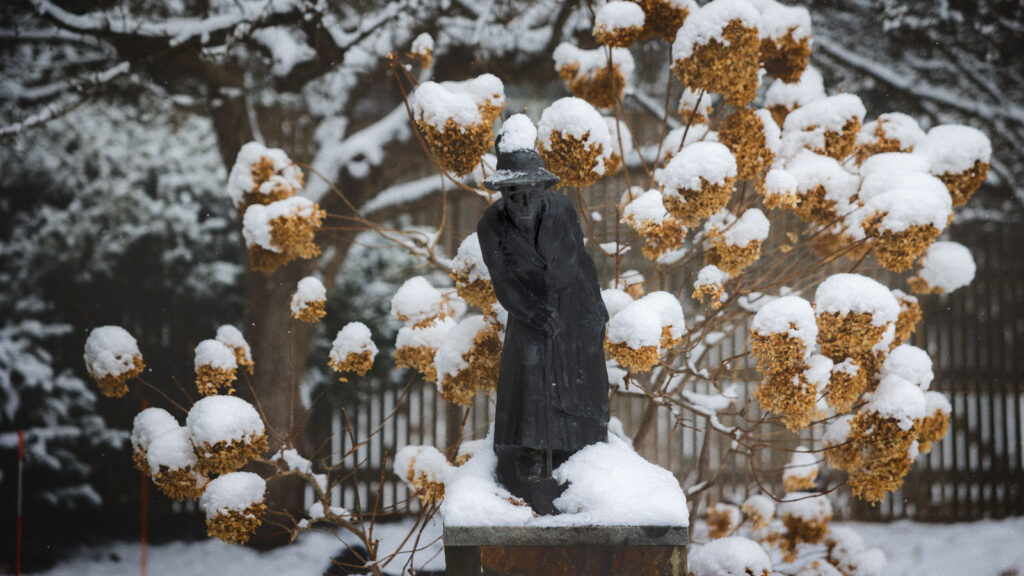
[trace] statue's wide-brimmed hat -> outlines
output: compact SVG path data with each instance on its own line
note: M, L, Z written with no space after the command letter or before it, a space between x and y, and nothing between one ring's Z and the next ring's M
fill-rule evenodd
M537 183L543 184L540 191L557 184L560 180L557 176L546 170L539 154L533 149L519 149L503 153L499 144L498 150L496 171L483 182L484 186L490 190L503 191L515 186Z

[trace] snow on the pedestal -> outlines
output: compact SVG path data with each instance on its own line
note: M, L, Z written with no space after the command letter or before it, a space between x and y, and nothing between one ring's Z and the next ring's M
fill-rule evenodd
M148 446L154 438L163 432L180 428L178 421L166 410L156 407L151 407L143 410L134 417L130 439L134 450L148 450Z
M867 412L874 412L881 416L894 419L902 430L909 431L914 426L914 421L926 416L926 403L924 393L917 385L896 375L890 375L882 378L878 386L867 403L862 409Z
M729 280L729 275L714 265L707 265L701 268L694 283L694 288L713 285L722 285Z
M765 107L769 108L777 106L781 106L791 110L804 106L815 101L826 97L822 76L814 66L807 66L797 83L786 83L781 80L775 80L769 87L765 94Z
M923 155L929 160L931 172L938 175L959 173L969 170L977 162L988 163L991 158L992 148L988 137L980 131L969 126L954 124L946 124L933 127L915 149L915 153Z
M711 94L705 91L701 97L701 91L696 91L690 88L684 88L679 101L678 110L684 121L688 121L691 114L707 117L710 112L712 107Z
M197 446L207 443L212 446L219 442L231 443L230 442L264 434L264 424L257 411L249 402L234 396L219 395L203 398L196 402L189 411L186 421L186 426L193 443Z
M563 42L557 46L552 54L556 69L566 66L579 66L576 72L577 76L589 75L601 69L606 69L608 65L608 53L604 47L588 50L581 49L567 42ZM628 48L611 48L611 64L620 71L627 82L635 69L635 62Z
M761 19L760 14L757 9L745 0L715 0L690 13L677 33L672 46L672 57L674 61L690 57L697 46L705 45L714 40L724 45L729 45L723 36L724 29L733 20L738 20L745 28L758 29Z
M293 314L299 314L312 303L325 301L327 293L326 288L319 278L312 276L307 276L299 281L290 303L290 309Z
M809 358L814 351L818 331L814 310L808 301L798 296L785 296L771 301L758 310L751 324L751 330L758 334L766 336L773 334L786 334L791 337L801 340L805 346L805 358Z
M248 343L245 339L241 331L234 326L230 325L223 325L218 328L214 339L233 349L239 349L243 350L245 360L251 362L252 358L251 349Z
M768 236L770 225L768 220L760 209L752 208L747 210L738 218L724 208L709 218L705 223L704 230L706 234L713 231L720 233L727 245L740 247L744 247L755 241L764 241Z
M230 511L241 512L253 504L263 501L266 490L266 483L264 479L255 473L242 471L224 474L213 480L208 484L199 502L208 518Z
M337 334L332 344L330 359L338 363L343 363L350 354L361 354L367 351L371 351L371 360L376 356L378 350L372 339L372 334L369 328L361 322L355 321L346 324Z
M498 151L504 153L508 153L519 150L533 150L537 139L537 131L531 119L524 114L518 113L505 120L499 132Z
M163 431L152 438L149 443L146 454L148 464L154 476L161 471L161 465L172 471L193 466L198 461L190 439L189 431L186 427L178 426Z
M595 27L602 27L608 30L615 30L633 28L640 28L644 26L645 17L643 9L636 2L613 0L602 6L598 9L595 18Z
M614 317L620 311L634 302L634 298L622 290L611 288L606 289L601 292L602 299L610 317Z
M315 204L309 199L299 196L293 196L285 199L276 201L268 205L258 204L251 205L247 208L243 217L243 235L248 248L258 245L265 250L273 252L280 252L280 248L273 243L271 221L281 217L289 217L311 218L316 210Z
M945 198L920 188L894 188L873 197L865 204L863 212L868 215L879 213L885 214L880 223L881 230L896 232L902 232L913 226L930 225L941 231L945 229L952 210L951 201L947 203L948 193Z
M857 145L869 145L876 141L875 129L881 125L886 138L896 140L899 144L900 148L904 150L912 148L925 138L925 133L914 118L906 114L898 112L890 112L879 115L876 120L864 124L857 138Z
M940 288L944 293L949 293L969 284L973 281L976 271L976 265L969 249L961 244L950 241L937 241L930 246L921 259L921 267L917 275L931 287Z
M253 177L253 166L265 157L273 163L274 175L278 176L292 189L297 191L302 185L302 171L287 155L284 151L278 148L269 148L258 142L249 142L242 146L237 155L228 178L227 192L236 206L241 206L245 193L252 193L256 187L256 183ZM255 192L266 194L272 191L270 187L262 187Z
M785 467L783 475L784 480L791 478L807 478L818 469L820 460L819 456L813 453L809 452L807 447L803 446L798 446L793 453L789 462Z
M950 402L946 395L940 392L930 390L925 392L925 408L926 416L931 416L937 412L948 415L952 413L952 407Z
M411 323L417 323L440 313L444 303L443 296L440 291L433 287L426 278L418 275L405 281L391 299L391 314L397 318L404 318Z
M731 536L710 541L703 545L695 547L688 561L688 570L694 576L747 576L751 574L760 575L771 571L771 562L767 553L757 542L741 536Z
M459 82L451 81L438 83L431 81L424 82L417 87L411 99L412 106L416 119L424 122L442 131L446 122L450 119L460 128L465 128L483 121L478 107L486 105L500 107L505 103L504 87L500 79L491 74L484 74L475 78Z
M552 134L557 131L564 137L571 136L589 146L601 146L601 153L598 157L594 172L602 176L605 171L605 162L613 153L612 137L604 119L594 107L584 100L573 97L564 97L554 102L543 111L537 126L539 143L547 150L552 150Z
M481 331L487 328L487 319L481 315L470 315L461 320L449 330L442 345L438 348L434 359L438 377L438 387L447 376L453 376L457 374L468 366L464 356L472 349L476 335Z
M815 292L814 309L817 314L826 313L838 313L844 315L854 313L867 313L871 315L873 326L881 326L887 323L895 323L899 314L899 303L888 288L871 278L859 274L839 273L831 276L821 283Z
M908 344L902 344L889 352L880 369L880 377L884 378L890 375L898 376L920 387L922 391L927 391L934 377L932 361L927 352L921 348Z
M133 370L135 357L142 357L134 337L124 329L118 326L107 325L91 329L84 346L84 359L90 374L97 378L112 376L116 377Z
M698 190L702 187L701 178L712 184L724 184L727 178L734 178L737 174L736 159L725 145L715 142L702 142L685 145L669 162L665 167L655 172L655 178L659 185L665 188L665 195L672 195L684 199L677 193L677 188L692 190Z
M790 36L796 41L811 36L811 16L806 8L798 6L788 6L774 0L747 0L760 12L761 18L758 28L762 37L777 39Z
M661 225L667 217L668 219L668 214L663 202L661 192L654 189L645 192L627 204L623 212L623 221L632 221L639 225Z
M807 521L819 521L826 520L832 516L832 506L826 495L803 492L793 492L787 493L777 508L779 516L790 516Z
M200 342L196 347L194 353L194 365L196 369L202 366L206 366L222 370L232 371L237 369L237 364L236 357L233 350L226 345L214 339L207 339Z
M849 436L851 429L851 422L854 416L853 414L843 414L829 424L822 438L823 442L828 446L836 446L844 443Z
M852 198L857 192L858 178L848 172L833 158L815 153L809 150L803 150L785 164L785 169L798 181L798 192L801 196L820 185L825 188L825 199L835 202L837 214L844 215L855 208Z

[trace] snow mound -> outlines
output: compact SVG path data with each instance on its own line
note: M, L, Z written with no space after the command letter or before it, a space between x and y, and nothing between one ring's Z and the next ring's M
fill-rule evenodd
M316 205L309 199L299 196L293 196L282 200L279 200L267 205L255 204L248 206L243 217L243 235L248 248L258 245L265 250L273 252L280 252L280 247L274 244L272 236L272 223L275 219L285 217L296 217L304 219L311 219L317 211Z
M634 298L622 290L612 288L603 290L602 289L601 296L610 317L614 317L623 309L634 302Z
M672 46L672 57L674 62L690 57L697 46L705 45L714 40L722 44L727 45L723 35L724 30L731 21L737 20L746 28L757 29L761 21L761 15L755 7L745 0L713 0L713 1L690 13L677 33Z
M189 430L185 427L177 426L154 436L148 445L146 454L148 464L154 476L160 472L163 466L172 471L187 468L196 464L197 460L190 438Z
M542 112L537 128L539 141L546 150L552 150L552 137L556 131L564 137L572 137L580 141L586 146L600 146L602 151L594 171L603 175L605 167L604 161L610 158L613 151L612 138L605 120L593 106L584 100L573 97L564 97L554 102Z
M443 295L422 276L417 276L406 280L392 298L391 303L391 313L398 319L413 323L418 323L437 315L441 313L444 303Z
M887 323L895 323L899 313L899 303L888 288L875 280L858 274L841 273L832 275L820 284L815 293L814 308L817 314L828 313L838 313L842 315L854 313L867 313L871 315L873 326L881 326Z
M926 417L939 412L948 415L952 413L952 406L949 400L943 393L935 391L925 391L925 407Z
M661 225L667 217L668 219L668 214L663 202L661 192L654 189L645 192L628 203L623 211L623 221L632 222L639 226L650 225Z
M227 512L242 512L252 505L263 501L266 490L266 483L264 479L255 473L247 472L232 472L219 476L208 484L202 497L200 503L205 513L208 518Z
M808 521L820 521L829 519L832 515L832 507L826 495L803 492L793 492L787 494L778 506L778 513L780 517L789 516Z
M950 241L937 241L930 246L921 259L921 268L918 273L919 277L931 287L940 289L947 294L971 283L975 277L976 265L969 249L961 244Z
M236 206L242 206L245 193L261 193L268 194L273 191L274 185L267 186L268 182L264 182L257 190L254 175L254 168L262 162L272 167L273 174L272 178L289 187L294 191L298 191L302 186L302 171L288 156L281 148L269 148L258 142L249 142L242 146L237 155L228 177L227 192Z
M763 306L755 315L751 325L751 330L760 335L767 336L774 334L786 334L790 337L799 339L805 344L805 357L809 358L814 350L818 332L814 309L808 301L798 296L785 296L776 299Z
M737 174L736 159L725 145L715 142L696 142L683 147L669 162L664 168L656 171L655 178L659 185L665 188L665 194L677 194L676 189L698 190L702 187L701 178L711 184L724 184L727 178L734 178Z
M480 108L485 107L501 108L504 104L505 98L503 84L499 78L491 74L484 74L475 78L459 82L452 81L439 83L431 81L424 82L417 87L411 100L414 114L417 120L424 122L440 131L444 130L445 123L450 119L462 129L484 121Z
M219 442L227 443L264 435L264 424L257 410L249 402L233 396L218 395L204 398L196 402L189 411L186 421L186 425L193 444L199 446L205 443L212 446Z
M897 376L918 386L923 391L927 391L934 377L931 357L923 349L907 344L902 344L889 352L880 369L880 377L885 378L891 375Z
M332 344L330 359L339 364L344 363L350 354L361 354L367 351L371 351L371 359L376 356L378 350L372 339L372 334L369 328L361 322L356 322L347 323L337 334Z
M91 330L85 344L84 351L84 358L89 371L95 378L116 377L134 370L134 359L141 356L137 343L134 337L124 329L118 326L101 326Z
M948 194L944 197L919 188L895 188L873 197L865 205L863 210L865 214L884 214L880 223L881 229L893 232L902 232L913 226L930 225L939 230L944 230L952 212L952 204Z
M252 362L251 348L240 330L233 326L229 325L222 325L217 330L215 338L219 342L233 349L239 349L243 351L243 356L246 361Z
M863 408L864 411L876 413L880 416L894 419L902 430L910 431L914 424L914 420L926 417L926 403L924 392L917 385L898 376L890 375L881 379L871 398Z
M939 175L960 173L971 169L976 162L988 163L991 158L992 148L988 137L977 129L967 126L954 124L936 126L929 130L926 136L915 149L915 152L929 159L931 173Z
M221 370L233 371L237 369L237 365L236 356L233 350L223 343L213 339L207 339L200 342L196 347L194 353L194 365L197 370L202 366L206 366Z
M148 450L148 446L155 437L166 431L177 429L181 427L172 415L162 408L152 407L145 409L135 416L130 438L134 450Z
M643 9L636 2L614 0L605 4L598 9L595 18L595 28L601 27L607 30L616 30L634 28L640 28L644 26L645 17Z
M301 279L298 283L290 303L290 309L293 314L298 315L311 304L315 302L325 302L327 293L326 288L320 279L313 276L308 276Z
M769 87L765 94L765 107L770 108L778 106L791 110L807 105L826 96L822 76L818 70L812 66L808 66L804 71L799 81L792 84L786 83L781 80L775 80Z

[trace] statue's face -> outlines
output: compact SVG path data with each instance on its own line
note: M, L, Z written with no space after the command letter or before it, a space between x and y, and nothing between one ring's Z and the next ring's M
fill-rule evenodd
M541 194L536 193L539 192L540 184L535 185L518 186L507 192L508 206L513 216L518 219L525 220L533 220L539 212Z

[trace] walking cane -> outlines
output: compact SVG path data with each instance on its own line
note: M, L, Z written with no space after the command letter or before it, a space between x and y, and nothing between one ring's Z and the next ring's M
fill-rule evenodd
M552 395L552 390L555 385L553 365L554 356L553 353L553 346L554 336L553 334L546 337L545 350L545 367L544 371L547 373L545 379L546 412L545 425L546 473L547 477L552 478L553 457L551 443L552 439L551 422L553 418Z

